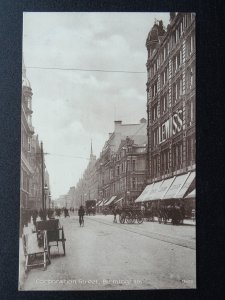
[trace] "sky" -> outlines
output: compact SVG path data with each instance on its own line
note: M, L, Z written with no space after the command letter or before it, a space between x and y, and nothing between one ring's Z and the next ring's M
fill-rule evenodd
M45 160L50 179L50 187L53 200L68 192L71 186L75 186L87 166L92 142L94 155L98 158L105 142L108 138L108 133L113 132L114 126L114 120L120 120L124 123L138 123L142 117L147 118L146 107L146 87L147 75L146 71L147 51L145 46L146 38L156 19L163 20L165 27L169 22L169 13L70 13L24 12L23 17L23 54L27 77L30 81L33 94L32 101L33 113L32 120L35 132L43 142L44 152L49 154L45 155ZM145 73L129 73L63 70L58 70L61 69L109 70L144 72ZM41 69L32 67L59 68L59 69Z

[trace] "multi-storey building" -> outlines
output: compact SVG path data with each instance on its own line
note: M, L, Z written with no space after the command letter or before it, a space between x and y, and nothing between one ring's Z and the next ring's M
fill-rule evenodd
M191 174L194 179L195 163L195 97L196 93L195 88L195 64L196 60L195 45L195 13L170 13L170 22L166 30L161 21L156 22L149 33L146 41L146 45L148 53L147 68L148 77L147 84L147 108L148 122L147 131L148 139L147 154L148 176L148 183L157 182L180 175ZM187 177L183 176L183 179Z
M21 116L21 175L20 192L20 205L22 209L40 209L42 206L42 164L41 149L39 141L37 135L34 135L34 128L32 124L32 91L30 83L26 75L26 69L23 60L22 65L23 65L22 72L22 83ZM47 172L45 172L45 177L44 182L48 185L48 189L46 197L48 199L46 203L48 209L49 203L49 197L50 193L49 186L49 177ZM43 163L44 170L46 167L44 161Z
M30 182L33 172L31 164L31 153L32 137L34 133L34 129L32 125L32 112L33 114L32 107L32 91L30 83L26 76L26 71L25 66L23 61L22 76L22 88L21 111L21 172L20 197L21 201L20 204L22 208L28 208L33 204L30 201L30 186L31 182Z
M98 194L99 206L103 207L108 204L107 200L110 201L117 197L116 201L120 199L124 203L133 202L140 193L144 187L146 170L145 161L146 160L145 153L147 137L146 134L146 119L141 119L139 124L122 124L122 121L115 121L115 125L114 132L109 134L109 138L105 144L96 165L96 167L98 178Z
M33 135L31 141L30 161L31 163L32 173L30 179L30 193L29 200L30 208L36 209L39 210L42 206L42 177L41 156L41 149L40 144L38 139L38 135Z
M95 167L96 161L96 157L97 156L93 155L92 142L91 145L91 150L89 162L87 167L84 172L83 176L78 182L75 189L75 198L74 207L77 208L81 205L85 205L85 201L90 200L97 200L98 190L96 175L96 165Z

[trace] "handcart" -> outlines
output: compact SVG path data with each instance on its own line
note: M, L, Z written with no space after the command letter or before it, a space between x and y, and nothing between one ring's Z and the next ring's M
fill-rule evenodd
M63 243L62 244L63 251L64 257L66 253L65 246L66 239L64 233L63 226L60 225L59 220L60 219L49 219L51 220L41 221L37 221L36 226L36 231L40 231L45 230L47 231L47 237L49 253L50 253L50 248L53 246L57 246L59 253L59 242Z
M36 232L27 234L23 234L22 238L23 242L23 247L25 258L25 272L26 272L32 267L39 266L43 266L44 270L46 270L47 264L47 262L50 263L50 258L46 231L42 231L37 233Z

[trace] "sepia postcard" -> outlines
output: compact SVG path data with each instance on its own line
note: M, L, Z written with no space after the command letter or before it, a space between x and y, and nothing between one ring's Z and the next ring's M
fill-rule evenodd
M23 12L23 39L21 103L21 133L19 271L18 285L20 291L107 290L196 289L196 185L195 181L196 173L195 145L196 141L195 113L196 97L196 13L174 12L138 12Z

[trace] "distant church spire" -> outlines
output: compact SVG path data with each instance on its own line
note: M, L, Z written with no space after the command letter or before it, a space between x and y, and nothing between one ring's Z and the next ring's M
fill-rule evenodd
M91 147L90 156L90 160L93 161L97 158L95 157L97 156L93 155L92 140L91 138Z

